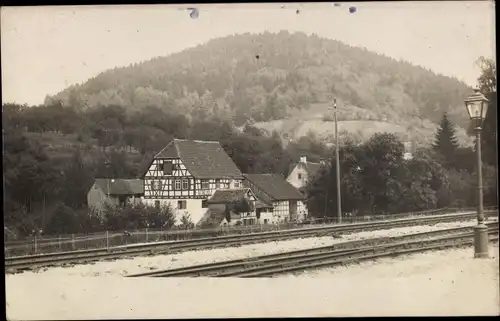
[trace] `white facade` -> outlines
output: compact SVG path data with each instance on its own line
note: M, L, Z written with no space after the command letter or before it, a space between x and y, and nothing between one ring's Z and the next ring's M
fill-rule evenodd
M200 221L203 216L208 209L202 206L203 199L198 199L180 198L178 199L144 199L144 204L151 206L165 206L170 205L173 210L175 214L175 224L178 225L180 224L182 216L186 213L190 215L192 222L195 224Z
M298 201L298 220L301 221L308 217L308 211L306 203L306 201Z
M277 224L278 222L273 215L273 211L272 213L269 209L263 209L260 214L259 224Z
M307 168L308 164L306 156L302 156L297 164L293 168L289 174L286 180L293 186L298 189L305 187L308 181L309 177L309 172ZM309 166L318 166L321 164L309 162Z
M306 166L300 166L303 165L299 163L294 167L290 173L287 178L287 181L296 188L299 189L303 187L307 184L308 177L308 173L305 167Z

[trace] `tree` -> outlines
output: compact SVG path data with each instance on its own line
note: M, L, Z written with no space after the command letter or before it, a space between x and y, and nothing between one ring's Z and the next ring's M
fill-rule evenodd
M401 191L397 178L403 161L404 145L397 138L394 134L383 133L379 134L374 134L362 147L363 151L358 158L359 165L362 175L362 180L364 204L369 208L371 213L379 213L390 212L390 204L395 202L400 196Z
M463 170L447 169L447 178L449 182L449 186L447 190L441 194L441 201L445 206L452 207L466 207L473 206L476 193L476 183L472 175L467 170Z
M150 227L156 228L160 227L168 229L175 225L175 214L172 207L169 203L167 206L162 206L159 210L152 207L149 207L147 219Z
M443 207L448 205L448 198L443 199L442 191L448 191L449 187L448 180L444 169L436 160L429 156L419 157L417 156L403 163L398 180L401 184L401 196L397 203L393 204L394 211L405 212L427 210L439 207Z
M478 83L480 91L484 94L496 92L496 65L494 60L481 56L477 62L481 70L481 74L478 79Z
M310 216L317 217L321 217L326 216L330 217L335 215L337 211L336 208L336 192L335 188L336 176L335 169L331 170L333 166L326 166L321 168L314 176L309 178L305 188L307 199L307 207Z
M60 202L55 208L54 213L51 220L46 229L47 234L66 234L79 232L81 229L81 223L77 213L71 208Z
M182 216L181 215L180 223L179 227L183 229L190 229L194 228L194 224L189 213L188 212L184 212Z
M498 157L497 120L497 93L495 92L485 94L485 96L489 99L489 107L484 121L482 127L481 136L482 158L483 162L492 166L498 166Z
M456 136L456 131L452 123L445 112L441 121L440 126L437 130L435 141L433 145L433 149L437 152L443 157L444 165L447 167L453 167L456 163L456 153L459 146Z
M70 186L72 187L63 189L63 199L66 204L75 209L85 206L87 202L87 194L88 190L92 184L93 179L92 174L89 168L85 163L79 150L76 150L64 170L63 186Z
M397 180L399 168L403 160L402 156L404 149L403 145L393 134L375 134L369 141L359 147L348 142L340 148L339 153L341 180L342 212L361 212L378 213L391 211L390 205L399 199L401 191ZM333 156L332 161L326 166L321 168L319 172L309 180L306 186L307 204L309 212L314 216L337 216L336 163Z
M497 110L496 75L496 65L494 60L481 57L477 60L481 69L481 73L478 79L478 85L480 90L486 97L489 101L489 107L484 121L482 127L481 137L482 151L482 159L485 163L496 167L498 163L497 150L498 152L497 129Z

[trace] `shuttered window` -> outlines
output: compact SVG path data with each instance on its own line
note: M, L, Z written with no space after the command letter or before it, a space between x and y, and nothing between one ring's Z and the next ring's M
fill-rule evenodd
M166 175L172 175L173 169L173 165L171 161L164 161L163 164L163 174Z

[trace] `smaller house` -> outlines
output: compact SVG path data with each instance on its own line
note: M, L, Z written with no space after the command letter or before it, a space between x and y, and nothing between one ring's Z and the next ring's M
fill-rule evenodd
M307 161L307 156L301 156L299 162L293 165L287 178L287 182L288 182L296 188L300 190L307 184L308 179L316 174L320 169L324 162L316 163Z
M259 202L256 205L256 211L259 211L260 219L266 223L278 223L294 221L300 221L307 217L307 209L305 205L305 197L300 191L278 174L244 174L245 179L243 183L245 187L249 187L256 196Z
M101 179L95 179L94 185L92 185L87 194L87 199L88 207L101 211L106 203L117 206L124 206L127 204L137 204L141 202L141 199L144 195L144 185L142 179Z
M413 154L414 154L416 150L414 142L405 142L404 145L404 153L403 158L406 160L410 160L413 158Z
M249 188L243 188L241 189L217 190L206 202L208 209L208 211L200 221L198 225L208 224L213 225L237 225L235 224L250 225L255 224L257 220L255 209L257 199ZM238 212L231 208L231 205L241 200L247 200L250 206L249 211ZM230 219L228 222L226 216L229 210Z

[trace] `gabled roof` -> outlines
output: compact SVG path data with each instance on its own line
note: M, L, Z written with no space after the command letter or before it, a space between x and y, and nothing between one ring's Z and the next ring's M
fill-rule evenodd
M256 209L261 208L271 208L272 210L273 206L273 205L268 203L263 200L259 199L257 199L255 203L255 207Z
M322 165L323 164L319 163L308 162L304 165L306 165L306 169L308 173L309 176L312 176L316 174L320 169Z
M144 194L144 185L142 179L104 179L95 179L95 184L101 188L106 195L133 195Z
M248 194L247 193L252 191L248 188L245 188L241 189L234 189L220 190L216 190L212 197L206 202L211 203L226 203L243 198Z
M219 225L223 222L226 217L226 209L224 208L209 208L208 210L202 219L196 224L197 226L210 225ZM237 220L241 218L241 215L231 212L229 213L231 220Z
M277 201L292 200L303 200L304 196L294 186L287 182L284 178L277 174L244 174L245 179L252 183L262 191L268 195L273 199Z
M306 163L298 161L297 163L290 165L289 169L289 173L291 173L295 167L300 166L304 166L309 176L312 176L316 174L320 169L322 165L321 163L309 162L308 160Z
M229 178L242 178L242 173L220 144L219 142L215 141L184 140L178 139L174 139L154 157L155 159L162 158L180 158L188 170L194 177L202 179Z

